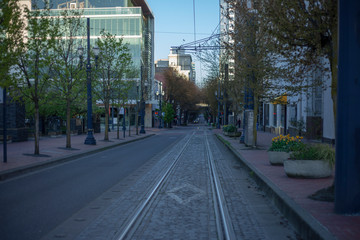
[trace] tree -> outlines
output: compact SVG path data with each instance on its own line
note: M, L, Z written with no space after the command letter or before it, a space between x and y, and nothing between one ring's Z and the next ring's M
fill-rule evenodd
M117 139L119 139L120 131L120 113L119 109L122 107L124 110L123 120L125 121L125 114L126 102L128 101L129 97L129 92L134 86L134 82L132 81L127 81L124 80L120 81L116 81L113 86L113 96L112 100L114 104L112 104L118 108L117 115ZM125 125L123 125L124 130L125 129Z
M63 105L59 104L60 107L65 107L66 117L66 148L71 148L71 134L70 122L71 120L73 103L79 98L84 91L82 86L84 82L84 68L81 67L82 63L79 64L79 57L77 53L78 49L77 43L79 42L76 38L83 28L82 20L80 19L81 13L69 10L64 10L59 18L57 18L54 28L58 30L57 37L55 43L54 53L55 55L52 76L54 80L53 84L54 88L54 93L53 98L64 103Z
M22 48L23 43L25 26L22 17L22 13L21 8L18 0L2 0L0 3L0 61L0 87L6 87L11 86L10 69L16 62L17 54L20 52L15 49Z
M172 120L173 122L175 112L172 104L168 103L164 103L164 105L163 110L165 114L164 117L164 122L170 127L171 125Z
M308 83L303 81L310 72L318 71L323 74L330 73L331 77L331 94L333 102L334 119L336 119L337 81L338 41L338 0L313 0L309 1L305 0L290 1L282 0L265 0L263 1L257 1L257 7L261 14L263 21L263 27L273 38L276 45L277 52L284 58L286 75L292 85L296 88L302 87L309 88ZM323 82L313 82L317 85L323 85ZM290 91L295 88L288 87ZM329 63L324 62L325 58Z
M26 28L27 36L23 42L16 48L17 57L16 62L12 69L13 89L13 96L18 98L21 97L27 104L31 106L35 121L35 149L34 154L37 155L40 153L39 148L39 116L40 106L45 103L45 97L50 87L51 81L51 70L53 66L53 52L56 34L56 30L52 26L53 18L49 17L49 9L45 9L42 11L35 10L31 11L25 6L24 13L25 20L27 24Z
M104 104L105 110L105 133L104 140L109 140L108 136L109 120L109 116L110 102L112 98L113 94L117 87L121 87L122 86L121 82L127 72L129 68L132 63L131 55L129 52L128 44L124 44L122 38L118 38L112 34L108 33L103 30L101 33L101 38L96 39L96 43L100 50L98 65L96 71L97 80L95 89L95 93L99 100L100 98ZM117 90L117 91L121 91L121 88Z
M262 17L259 12L249 6L248 1L226 0L230 10L227 16L229 19L233 19L233 25L229 27L229 36L234 41L228 41L224 43L228 50L234 52L235 64L235 77L233 85L235 95L244 96L240 104L247 109L253 109L254 113L253 126L256 126L258 108L261 101L265 99L271 100L284 93L281 81L281 71L277 66L278 56L274 54L273 44L270 37L262 27ZM256 127L253 127L253 141L251 145L255 148L257 140L257 134ZM231 15L235 16L234 20Z
M181 110L180 116L185 111L185 122L187 119L187 115L188 111L194 109L199 100L197 97L199 94L199 90L194 83L187 80L185 76L182 75L174 68L169 67L164 73L165 81L164 87L165 91L165 101L169 103L174 103L174 107L179 106Z
M206 102L209 106L209 113L212 117L212 122L215 122L216 120L217 113L218 109L218 105L217 100L215 96L215 91L217 91L218 87L218 78L215 77L213 78L208 77L208 78L205 83L205 85L203 89L206 101Z

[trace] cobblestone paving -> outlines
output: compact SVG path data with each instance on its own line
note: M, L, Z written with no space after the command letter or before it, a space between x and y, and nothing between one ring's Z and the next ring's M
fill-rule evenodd
M213 137L209 138L210 146L213 151L215 162L220 178L221 183L236 235L238 239L247 239L251 240L262 239L298 239L295 232L274 206L266 199L264 194L258 190L256 185L249 176L249 173L244 170L240 164L226 148Z
M169 166L173 161L173 156L179 152L182 146L190 136L187 136L150 160L134 174L131 175L123 181L113 187L81 210L61 225L47 235L44 239L95 239L103 240L116 239L117 234L125 224L128 219L145 198L152 187L164 173Z
M159 195L141 224L132 239L218 239L215 220L208 166L205 154L204 135L195 135L173 171L167 182L163 187Z
M156 197L144 214L142 220L137 223L136 228L130 235L130 239L220 239L217 232L212 193L205 144L205 134L210 134L210 131L197 131L167 180L161 188ZM109 190L76 214L70 219L49 234L45 239L97 239L101 240L118 239L124 227L136 209L144 200L148 193L174 160L174 156L180 152L182 147L190 136L186 137L153 158L134 174ZM296 239L296 235L293 230L269 202L264 198L263 194L256 189L256 185L249 179L248 175L232 154L211 135L208 136L209 141L223 189L233 226L237 239Z

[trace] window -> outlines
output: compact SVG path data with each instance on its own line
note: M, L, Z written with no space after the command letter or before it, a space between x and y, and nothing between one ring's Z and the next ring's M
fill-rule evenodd
M264 124L265 126L269 126L269 104L265 104L264 115Z
M276 128L277 124L277 106L275 103L273 106L273 126L275 126Z
M282 128L283 127L285 126L285 119L286 109L286 105L281 105L281 124L280 122Z

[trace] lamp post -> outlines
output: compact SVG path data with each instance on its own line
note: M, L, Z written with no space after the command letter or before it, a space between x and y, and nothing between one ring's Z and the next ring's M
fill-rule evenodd
M221 114L220 109L222 97L223 94L221 90L220 92L220 88L216 91L215 92L215 96L218 102L218 112L217 123L216 128L219 129L220 129L220 120Z
M3 162L6 163L7 163L7 128L6 124L7 120L7 116L6 96L7 92L5 86L3 89Z
M138 119L139 103L138 97L139 95L139 83L137 80L136 85L136 113L135 120L136 124L135 122L136 126L136 135L138 135L139 134L138 129Z
M159 128L163 128L162 123L162 106L161 102L162 98L164 95L164 91L162 91L162 82L160 82L159 85L160 85L160 89L156 92L156 94L159 98L160 115L160 119Z
M145 128L145 123L144 119L145 115L145 108L144 87L146 88L147 86L147 82L144 83L142 77L143 73L143 68L141 65L141 127L140 132L141 134L145 134L146 133Z
M96 145L96 141L93 135L92 111L92 97L91 76L91 72L90 51L90 18L87 18L87 62L86 66L87 80L87 118L88 124L87 122L88 132L84 144L91 145ZM96 65L97 67L97 62L99 51L98 47L94 47L93 50L95 57ZM82 59L84 49L80 46L78 49L78 51L80 58L80 62Z

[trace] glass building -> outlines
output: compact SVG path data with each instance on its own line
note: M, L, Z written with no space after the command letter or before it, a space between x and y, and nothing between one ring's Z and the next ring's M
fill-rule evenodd
M142 85L147 85L147 92L152 93L152 89L154 78L154 56L153 52L154 46L154 17L150 8L145 0L57 0L50 0L50 15L55 16L59 16L64 9L78 10L82 14L84 21L84 26L86 26L86 18L90 18L90 37L91 45L94 46L96 39L100 37L102 29L110 33L118 38L124 38L124 43L128 43L134 66L139 69L138 81L141 77L140 70L142 68ZM45 6L42 0L32 0L32 6L36 5L40 10ZM150 93L147 100L152 100ZM83 40L85 36L79 36ZM85 35L87 31L83 31Z

